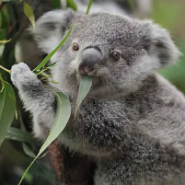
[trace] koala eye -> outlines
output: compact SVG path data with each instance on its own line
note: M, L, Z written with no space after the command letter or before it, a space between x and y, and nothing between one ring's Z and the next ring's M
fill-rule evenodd
M73 50L78 51L79 50L79 46L77 42L74 42L72 48Z
M116 62L117 61L120 59L121 54L119 52L115 51L112 53L112 56Z

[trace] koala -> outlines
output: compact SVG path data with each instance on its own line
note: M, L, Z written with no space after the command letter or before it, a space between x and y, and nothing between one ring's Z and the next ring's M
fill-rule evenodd
M49 53L57 46L69 29L71 24L73 24L72 32L65 43L51 59L51 63L56 62L56 67L51 70L52 80L59 83L55 85L52 84L52 88L64 93L69 98L72 108L72 114L65 128L57 139L58 144L63 145L71 152L80 154L93 161L96 167L93 173L93 185L185 185L185 99L182 93L155 71L158 69L163 68L176 62L180 54L167 31L149 20L139 20L124 16L115 15L107 13L98 13L87 15L69 10L63 11L59 10L46 13L36 23L36 28L32 32L39 48L45 53ZM12 67L11 80L17 89L26 109L33 115L33 131L36 137L45 140L52 126L56 111L56 98L53 92L42 83L26 64L20 63ZM91 76L93 80L92 87L80 107L74 120L74 116L77 93L81 74ZM89 184L73 182L72 184Z
M43 59L46 53L43 52L37 48L37 45L34 39L32 34L28 31L30 29L26 29L30 23L29 22L26 16L24 15L23 8L20 4L15 3L15 8L18 15L17 14L17 19L19 23L20 29L21 29L25 27L24 31L21 31L22 33L16 46L16 53L15 51L16 61L19 62L24 61L31 69L35 68ZM134 4L134 8L133 9L131 8L128 0L93 0L92 7L91 5L90 13L101 12L103 11L122 15L126 14L130 16L133 16L133 14L142 15L140 16L145 16L150 13L151 7L151 0L133 0ZM50 1L36 0L27 0L28 4L32 6L36 20L45 13L45 12L50 11L53 9L52 2ZM82 12L86 12L89 0L75 0L76 5L77 3L78 11ZM66 0L61 0L61 9L67 9L67 5Z

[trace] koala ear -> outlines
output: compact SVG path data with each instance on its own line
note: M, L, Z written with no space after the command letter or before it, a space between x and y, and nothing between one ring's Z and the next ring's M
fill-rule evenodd
M72 21L73 18L75 14L76 13L71 10L70 9L68 10L61 10L51 11L46 13L36 21L36 25L35 29L31 28L30 30L34 36L39 48L43 51L47 53L51 52L60 42L65 34L66 30L67 30L70 28Z
M146 44L147 46L147 50L149 54L155 61L159 62L157 66L160 68L166 67L167 66L176 62L178 58L181 54L176 46L172 40L168 31L153 23L151 22L153 21L144 21L144 26L145 34L144 36L148 43Z

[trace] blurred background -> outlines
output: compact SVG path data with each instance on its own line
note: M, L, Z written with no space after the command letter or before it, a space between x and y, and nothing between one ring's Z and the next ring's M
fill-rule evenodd
M174 41L181 51L182 55L178 62L174 65L168 68L159 71L163 76L169 80L179 89L185 94L185 0L134 0L94 0L90 12L99 11L109 11L114 13L127 14L134 17L145 18L150 18L163 27L169 30ZM0 45L0 64L9 69L16 62L24 61L33 69L43 58L45 54L41 52L37 49L32 37L26 30L26 29L30 24L26 16L24 15L22 3L14 0L0 0L0 40L5 39L12 39L11 42L4 45ZM0 185L17 185L23 173L32 160L39 147L39 142L34 140L30 134L31 130L29 114L22 111L21 104L17 102L18 110L18 119L15 119L12 125L15 128L22 128L23 125L28 134L21 136L29 140L25 146L19 137L19 142L14 131L12 130L14 137L7 137L7 138L0 149ZM52 168L47 155L43 158L36 161L36 162L26 176L23 185L55 185L55 174ZM75 10L74 4L67 0L63 0L59 6L50 0L27 0L26 2L32 6L36 19L42 15L43 13L52 9L60 7L64 9L71 6ZM89 0L74 0L79 11L85 11ZM4 80L9 81L11 84L8 74L1 70L0 72Z
M185 0L154 0L150 17L157 23L161 25L165 28L169 30L173 39L180 50L182 54L182 55L179 60L178 63L166 69L160 70L159 72L172 82L178 88L184 93L185 93Z

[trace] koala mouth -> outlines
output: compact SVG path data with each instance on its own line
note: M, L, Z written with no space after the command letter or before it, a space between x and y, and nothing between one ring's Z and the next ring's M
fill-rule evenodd
M96 72L97 71L93 68L83 67L79 67L79 70L80 74L90 76L92 77L95 76Z

